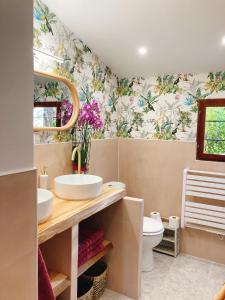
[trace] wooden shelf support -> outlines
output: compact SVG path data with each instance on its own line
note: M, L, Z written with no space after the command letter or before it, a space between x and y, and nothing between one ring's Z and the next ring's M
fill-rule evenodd
M51 271L50 273L49 271L49 275L53 291L55 297L57 297L59 295L66 289L70 286L70 281L67 276L61 273L59 273Z

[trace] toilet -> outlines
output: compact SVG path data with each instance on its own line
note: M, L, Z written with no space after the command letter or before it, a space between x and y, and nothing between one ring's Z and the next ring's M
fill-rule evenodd
M143 252L142 267L142 271L144 272L148 272L153 270L154 261L153 260L153 248L155 247L162 241L164 229L162 222L160 220L156 220L152 218L148 217L144 217L143 224Z

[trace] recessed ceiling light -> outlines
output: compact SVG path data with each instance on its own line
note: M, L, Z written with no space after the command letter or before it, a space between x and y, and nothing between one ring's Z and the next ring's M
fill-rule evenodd
M225 46L225 36L223 36L221 42L222 45Z
M147 52L147 48L145 47L140 47L138 50L139 54L141 55L145 55Z

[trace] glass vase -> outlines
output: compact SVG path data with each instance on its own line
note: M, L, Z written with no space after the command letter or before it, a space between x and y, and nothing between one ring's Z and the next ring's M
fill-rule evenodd
M91 128L86 125L85 125L81 127L76 126L73 131L72 136L72 138L73 150L75 147L79 147L81 154L81 173L88 173L89 169L89 165L90 155L91 144L92 128ZM74 160L72 163L73 171L74 173L78 173L78 154L76 153Z

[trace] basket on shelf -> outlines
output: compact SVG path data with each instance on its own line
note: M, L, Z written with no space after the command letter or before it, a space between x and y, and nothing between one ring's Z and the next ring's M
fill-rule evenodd
M107 264L102 261L100 261L98 262L90 268L84 273L84 277L89 278L87 279L93 280L93 299L99 299L103 294L106 287L108 271L108 267Z
M78 300L92 300L93 298L94 291L93 280L84 276L80 276L78 279L77 299Z

